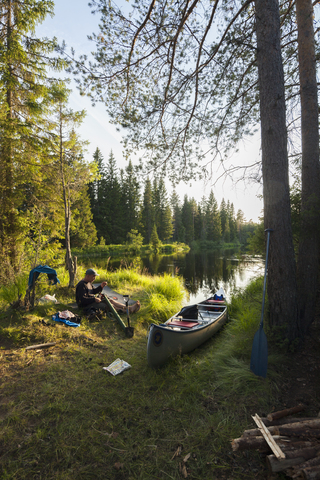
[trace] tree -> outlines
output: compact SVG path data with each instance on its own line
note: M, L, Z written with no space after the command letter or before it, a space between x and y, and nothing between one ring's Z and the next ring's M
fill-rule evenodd
M130 159L129 162L125 169L120 171L121 179L121 211L120 215L121 223L121 236L118 238L124 243L127 233L133 229L137 229L139 222L140 189L140 184L137 178L135 169Z
M81 141L75 130L76 126L82 123L85 113L84 111L78 112L74 112L67 107L68 96L70 91L63 89L60 93L60 97L55 109L55 127L52 132L53 139L52 146L52 156L55 162L55 167L54 172L56 175L53 181L57 187L57 192L60 192L63 203L65 226L65 233L64 238L66 251L65 260L66 268L69 273L69 287L74 287L77 265L76 258L72 258L71 245L71 219L75 202L83 192L84 186L92 180L95 170L93 164L89 165L84 162L83 157L83 150L86 142ZM92 236L96 239L96 233L92 224ZM86 199L81 196L82 202Z
M192 200L188 199L188 195L185 195L182 207L182 211L181 215L182 221L184 227L185 235L183 242L190 244L194 239L194 219L193 210L194 212L193 204Z
M93 159L95 163L97 170L98 174L96 178L89 185L89 192L91 208L93 216L93 220L96 227L98 236L99 238L104 237L108 242L108 228L106 227L107 205L105 199L105 195L107 190L106 185L106 169L104 163L104 158L99 148L97 147L93 155Z
M160 250L161 246L161 242L158 236L157 231L156 225L154 224L151 235L150 241L152 248L155 253L158 253Z
M177 242L182 242L184 238L185 234L185 229L183 225L182 220L181 203L178 195L175 190L173 190L170 201L171 206L173 214L173 240Z
M268 296L270 307L269 325L282 329L281 334L291 341L298 337L297 292L294 251L290 217L290 200L288 167L286 117L284 83L280 43L280 25L279 8L277 0L256 0L256 15L257 57L259 76L262 160L264 207L264 222L265 228L273 228L273 232L270 241L270 249L268 265L269 280L268 285Z
M208 199L206 203L206 208L205 210L206 220L207 240L214 241L218 242L221 238L221 221L217 203L212 190L211 189Z
M53 2L48 0L33 0L27 1L9 0L0 2L0 125L0 153L1 157L0 176L0 260L3 267L2 272L5 277L19 268L19 258L21 254L26 231L21 217L24 189L19 187L35 175L39 175L43 158L41 153L48 139L43 133L50 100L50 91L55 80L47 76L47 67L56 70L66 64L52 55L57 46L56 41L36 38L34 34L35 26L44 20L47 14L53 14Z
M156 225L158 234L161 241L169 240L172 236L173 229L172 222L172 217L164 181L162 177L161 177L158 182L155 178L152 192L153 204L154 220Z
M108 160L105 172L105 179L103 191L103 219L101 220L101 224L103 235L107 243L115 244L118 243L118 239L122 237L122 218L121 197L122 195L118 169L116 160L112 151L111 150Z
M316 68L313 22L313 8L311 0L296 0L296 11L298 31L299 73L300 83L302 159L301 223L297 272L297 277L299 284L299 317L301 328L304 334L307 333L315 315L316 297L318 287L319 263L320 193L319 155L319 125Z
M147 178L144 187L143 199L143 203L141 209L141 222L143 234L146 243L150 242L152 230L154 223L154 216L152 198L152 192L151 183L149 178Z
M243 240L242 235L242 227L245 222L245 219L243 211L240 208L237 212L236 218L236 222L237 234L239 242L242 243Z

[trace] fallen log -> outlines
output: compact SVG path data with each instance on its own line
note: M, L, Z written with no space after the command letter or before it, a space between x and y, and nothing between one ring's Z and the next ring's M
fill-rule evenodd
M268 427L269 432L273 435L289 435L288 431L289 432L297 432L305 430L306 428L313 429L320 429L320 418L314 418L300 422L297 422L284 425L280 425L272 426ZM250 429L244 431L243 436L259 436L260 429Z
M264 438L265 437L259 436L255 437L242 437L232 440L231 445L233 451L240 451L256 449L263 453L267 453L271 450ZM272 436L274 440L284 452L291 450L305 448L313 446L315 444L311 441L299 441L298 439L281 436L275 435L277 436Z
M302 449L289 452L286 452L286 459L277 459L275 455L268 455L266 458L267 464L269 469L272 473L276 473L290 468L305 462L306 461L317 456L320 452L320 445Z
M56 342L50 342L52 343L48 343L42 344L29 346L25 348L26 352L28 350L37 349L48 348L52 346L56 345Z
M305 406L301 404L297 405L297 406L279 411L273 413L269 413L266 418L270 421L278 420L284 417L291 415L295 413L298 413L304 410L305 408Z
M297 423L301 423L305 421L308 421L312 419L312 417L301 417L287 418L287 417L277 420L273 420L271 421L266 418L268 417L261 417L262 420L267 427L272 426L284 425L288 424Z
M263 436L257 436L255 437L242 437L235 439L233 439L231 443L233 452L234 451L240 451L252 449L257 449L260 451L265 452L269 452L270 448L265 440ZM278 442L283 438L279 436L273 436L273 439L279 444Z

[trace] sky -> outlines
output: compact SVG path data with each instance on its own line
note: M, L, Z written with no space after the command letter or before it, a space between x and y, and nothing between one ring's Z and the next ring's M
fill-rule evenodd
M55 14L53 18L49 17L38 27L36 32L39 37L57 37L59 42L66 41L67 49L74 48L77 56L81 54L89 54L94 48L94 44L86 38L93 32L99 34L99 16L92 14L87 0L54 0L55 6ZM208 198L211 188L220 207L222 199L233 203L235 211L242 210L247 221L251 220L257 223L262 215L262 187L257 183L232 180L224 177L216 181L222 174L221 165L218 170L213 172L213 179L205 184L201 182L180 183L176 190L182 202L185 194L199 202L204 195ZM69 77L71 81L70 87L73 91L70 97L70 107L74 110L86 110L87 114L82 126L78 130L82 138L89 141L88 152L88 160L92 159L93 154L98 146L106 162L112 149L119 168L123 168L127 165L122 153L121 133L116 130L116 126L109 123L108 115L103 104L97 104L94 108L87 97L81 97L71 77ZM233 155L228 162L229 166L245 165L252 164L260 159L260 143L259 134L241 144L238 153ZM138 163L138 157L131 157L132 163ZM169 194L171 186L167 182L167 189ZM64 78L69 78L67 73Z

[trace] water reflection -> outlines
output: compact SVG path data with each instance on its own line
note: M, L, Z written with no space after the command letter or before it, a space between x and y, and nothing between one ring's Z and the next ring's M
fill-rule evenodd
M226 253L219 251L205 251L200 253L190 252L186 254L172 255L151 255L137 259L129 258L124 259L108 258L95 258L91 260L93 264L102 269L117 269L121 264L130 265L139 263L140 268L145 270L152 274L157 274L168 273L173 276L180 275L184 278L185 285L190 295L189 303L197 303L210 295L221 287L223 287L228 297L237 289L244 288L252 278L263 275L264 271L264 263L261 258L248 256L239 255L235 252L229 251ZM79 259L79 263L88 265L89 260Z

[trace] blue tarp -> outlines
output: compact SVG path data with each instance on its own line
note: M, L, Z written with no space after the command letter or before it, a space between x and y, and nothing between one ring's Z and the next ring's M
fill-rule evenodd
M57 277L57 272L53 269L50 267L46 265L38 265L38 266L31 270L29 275L28 286L29 290L32 286L33 284L33 280L35 283L37 279L41 273L46 273L48 276L49 281L53 283L55 285L60 282L58 278Z
M57 314L52 315L52 320L56 321L57 322L61 322L68 326L73 327L78 327L81 325L79 324L66 319L62 318L59 317L59 313L55 313Z

